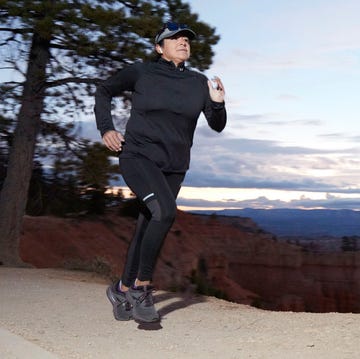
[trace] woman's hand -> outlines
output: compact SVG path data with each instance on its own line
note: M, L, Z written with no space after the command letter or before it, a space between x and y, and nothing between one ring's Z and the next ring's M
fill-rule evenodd
M208 84L210 97L212 101L217 102L224 102L225 94L225 90L223 85L219 77L215 76L212 80L213 81L208 80ZM215 87L213 86L212 82L215 82Z
M108 149L112 151L119 152L122 150L122 142L124 142L124 138L122 134L119 132L114 130L110 130L105 133L102 138L104 143Z

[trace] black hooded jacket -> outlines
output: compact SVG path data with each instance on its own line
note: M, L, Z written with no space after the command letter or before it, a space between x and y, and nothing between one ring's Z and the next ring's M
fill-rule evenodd
M190 154L194 133L199 115L203 112L210 127L220 133L226 125L226 112L224 103L214 102L210 99L206 76L182 66L177 67L172 63L161 58L156 62L138 63L124 68L98 86L95 97L95 112L97 127L102 136L108 131L115 130L111 114L111 106L112 98L119 95L124 91L132 91L132 107L130 117L126 127L125 140L119 158L132 158L140 156L145 157L153 161L165 172L185 172L189 168Z

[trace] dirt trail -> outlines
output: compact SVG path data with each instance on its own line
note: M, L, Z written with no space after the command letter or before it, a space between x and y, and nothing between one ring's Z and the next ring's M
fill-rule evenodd
M89 273L50 269L17 269L0 267L0 339L0 357L4 359L22 358L22 352L32 352L29 358L79 358L166 359L211 358L238 359L247 358L258 359L263 358L292 359L296 358L353 359L358 357L360 332L359 314L348 314L332 313L322 314L262 311L254 308L207 297L185 296L160 291L155 293L156 305L162 316L161 324L142 325L133 321L125 322L118 322L113 319L111 306L105 295L107 282Z

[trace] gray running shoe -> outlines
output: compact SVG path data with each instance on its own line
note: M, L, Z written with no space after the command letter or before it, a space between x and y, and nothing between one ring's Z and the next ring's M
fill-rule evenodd
M160 320L160 317L154 306L154 303L152 294L154 290L154 286L140 286L135 288L131 287L126 294L127 299L131 303L133 310L133 315L134 319L143 322L156 322Z
M108 287L106 293L108 298L113 306L113 313L116 320L122 321L126 321L132 319L132 309L131 305L127 299L125 293L123 292L118 291L116 287L117 283L114 284Z

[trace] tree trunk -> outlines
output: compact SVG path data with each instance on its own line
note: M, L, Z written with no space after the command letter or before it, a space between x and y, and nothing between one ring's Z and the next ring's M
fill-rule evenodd
M14 135L13 144L10 152L7 173L0 196L0 264L11 266L15 266L23 264L19 254L19 246L22 223L27 201L29 184L32 174L33 158L37 135L39 131L44 101L46 78L46 67L49 61L49 53L50 39L45 39L35 32L33 36L29 56L26 78L23 90L22 101L18 117L18 120Z

